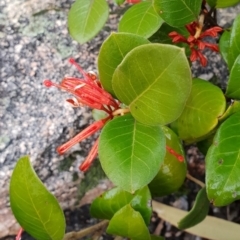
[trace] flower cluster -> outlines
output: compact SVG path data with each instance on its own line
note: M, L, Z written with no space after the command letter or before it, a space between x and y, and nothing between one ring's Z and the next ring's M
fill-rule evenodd
M222 28L217 26L208 29L202 32L202 25L197 22L193 22L185 26L186 28L190 34L189 38L188 36L187 38L175 31L169 33L169 37L171 37L173 43L178 43L180 42L188 44L190 48L191 52L190 59L192 62L198 60L199 60L203 67L207 65L207 61L206 57L202 54L202 50L206 48L208 48L214 51L218 52L219 50L218 45L216 44L209 43L202 40L206 37L217 37L218 33L222 31Z
M83 79L72 77L65 77L60 84L56 84L49 80L44 80L44 85L47 87L55 86L72 94L76 97L72 99L66 99L73 107L87 106L91 108L105 111L107 113L107 117L103 119L96 121L74 137L70 140L57 148L57 152L60 154L63 154L73 146L78 143L90 136L99 130L105 125L107 121L111 119L116 115L121 114L120 103L116 100L107 92L103 89L101 84L96 75L90 72L86 73L74 60L73 58L68 61L75 66L79 70L83 77ZM98 139L97 139L84 162L78 168L82 171L86 171L89 167L96 156L98 151Z

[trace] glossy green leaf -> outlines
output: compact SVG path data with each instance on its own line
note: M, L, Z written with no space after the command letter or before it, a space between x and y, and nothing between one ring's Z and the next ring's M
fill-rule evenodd
M167 23L172 26L178 27L183 26L189 23L197 20L200 12L202 1L200 0L173 0L169 1L163 0L154 0L154 4L157 11L164 20Z
M235 19L232 26L230 39L229 44L229 49L227 57L228 57L228 65L230 71L236 59L240 54L240 40L239 42L240 36L240 15L238 15Z
M225 121L228 117L237 112L240 112L240 101L231 101L231 102L224 114L220 117L222 118L219 118L219 122L221 122Z
M129 51L138 46L149 43L150 42L146 39L137 35L128 33L112 33L104 42L101 47L100 50L98 58L98 68L100 81L104 88L106 90L113 95L115 95L113 90L112 87L112 77L115 70Z
M176 157L167 151L163 162L158 173L149 185L149 188L153 197L158 197L162 196L167 195L174 192L180 188L184 181L186 176L187 166L185 160L182 162L178 161ZM176 152L184 157L185 156L183 148L179 138L178 137L171 129L167 127L163 127L164 132L166 137L166 145L168 146Z
M128 105L132 114L135 119L144 124L155 125L159 124L164 125L174 121L182 112L191 89L191 73L187 59L183 49L171 45L161 44L149 44L137 47L127 54L127 55L115 71L113 77L113 88L116 95L120 101Z
M237 99L239 100L240 98L240 53L239 55L236 59L234 63L232 68L231 69L229 78L226 92L226 96L230 98Z
M72 5L68 15L68 26L71 37L77 41L82 44L90 40L101 30L108 18L109 10L106 0L76 0Z
M110 221L107 229L107 233L114 235L116 235L130 238L134 240L150 240L151 238L148 230L140 213L136 211L132 208L130 204L128 204L122 208L117 212L116 213Z
M239 146L240 138L240 114L239 112L232 115L224 122L221 125L217 131L215 137L214 137L212 146L209 149L206 158L206 185L208 198L214 205L219 206L225 206L238 199L240 199L240 177L239 173L240 169L240 144Z
M233 6L239 3L240 3L240 0L217 0L216 8L224 8Z
M217 0L206 0L206 1L210 7L215 7L217 3Z
M197 142L197 146L199 150L202 154L206 155L209 148L212 144L213 142L213 140L215 133L212 134L205 139L201 141Z
M148 184L154 177L157 173L164 158L165 154L165 136L160 126L150 126L139 123L129 114L115 118L106 124L101 133L99 144L99 157L103 170L112 182L124 190L132 193Z
M230 40L231 33L228 31L224 31L224 32L221 37L220 40L219 44L220 52L225 62L228 63L228 55Z
M147 38L149 37L157 31L163 22L163 21L159 15L155 10L155 9L150 1L146 1L148 2L142 2L133 6L126 11L121 19L119 23L118 30L120 32L126 32L135 34Z
M19 159L13 171L10 183L10 200L11 208L15 217L23 229L36 239L41 240L58 240L63 238L65 231L65 220L63 212L56 199L45 187L36 174L30 163L30 159L26 156Z
M217 126L218 122L218 118L224 113L226 106L226 101L221 89L207 81L199 79L194 79L190 96L187 101L186 106L183 112L180 117L176 121L171 124L172 129L177 133L180 138L187 142L193 142L197 139L208 134L212 130Z
M142 216L146 224L149 224L152 211L150 204L151 200L151 195L149 190L147 186L145 186L145 187L137 191L133 194L130 193L120 189L121 188L114 188L108 191L96 198L93 202L91 206L91 215L94 217L101 219L111 219L115 213L123 207L128 204L130 204L133 209L139 212Z
M209 208L210 203L207 197L206 190L206 189L204 186L198 193L193 207L189 213L182 219L180 221L178 224L178 228L180 229L184 229L192 227L196 225L204 220L208 214Z

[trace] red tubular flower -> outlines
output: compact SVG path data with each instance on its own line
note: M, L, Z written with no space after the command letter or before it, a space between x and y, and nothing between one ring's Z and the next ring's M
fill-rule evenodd
M24 230L22 229L24 228L20 228L20 230L19 230L15 239L16 240L21 240L22 234Z
M135 4L141 2L141 0L126 0L127 3Z
M54 86L58 88L66 91L74 95L77 99L66 99L72 106L77 107L86 105L94 109L104 110L108 115L106 118L95 122L70 140L57 148L57 151L59 154L63 154L73 146L86 138L90 136L99 130L105 125L107 121L111 119L117 114L120 109L120 102L116 100L107 92L103 89L100 82L95 74L91 73L86 73L74 60L73 58L68 61L75 66L79 71L82 74L83 78L67 77L62 80L60 84L56 84L49 80L45 80L43 84L47 87L50 87ZM78 168L82 171L86 171L97 154L98 144L98 140L94 143L93 147L88 156L81 166Z
M183 42L189 45L191 51L190 60L191 62L198 60L200 61L201 65L205 67L207 64L207 60L205 56L200 52L206 48L212 49L210 50L217 52L219 51L217 44L212 44L201 40L205 37L217 37L218 33L222 31L222 28L217 26L206 30L202 33L202 28L199 23L195 22L192 22L192 23L185 26L188 31L191 35L187 38L186 38L180 34L175 31L169 33L169 37L172 38L172 42L175 43Z
M99 137L95 142L90 151L87 157L84 161L79 167L79 170L84 172L87 171L93 161L96 157L98 152L98 149Z

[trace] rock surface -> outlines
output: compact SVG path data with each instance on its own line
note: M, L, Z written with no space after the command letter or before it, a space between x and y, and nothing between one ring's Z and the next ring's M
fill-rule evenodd
M110 31L116 30L116 15L112 14L106 26L93 40L88 43L81 45L71 39L67 30L67 13L73 0L46 0L42 2L34 0L2 0L0 4L0 135L0 186L1 190L0 201L0 238L9 235L15 234L19 227L11 213L8 194L10 176L18 158L24 155L29 155L35 170L47 187L58 199L64 209L75 206L78 184L83 176L78 170L78 166L85 156L91 144L91 139L71 149L68 154L78 151L75 161L63 170L59 170L61 164L66 156L59 156L55 151L57 146L69 139L89 124L92 120L90 110L82 108L74 109L65 102L68 95L55 89L46 89L42 83L44 79L50 79L57 83L65 76L81 76L73 67L69 65L67 60L71 55L86 70L96 70L96 58L102 41L108 36ZM212 76L212 72L222 79L227 77L226 67L223 62L219 62L220 55L214 54L210 56L211 63L204 69L195 68L194 74L209 80ZM226 11L221 11L225 18L220 17L222 25L234 18L240 11L240 6ZM73 175L77 180L73 182Z

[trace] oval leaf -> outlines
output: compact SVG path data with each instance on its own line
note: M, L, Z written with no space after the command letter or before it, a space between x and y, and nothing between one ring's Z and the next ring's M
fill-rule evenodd
M153 197L160 197L174 192L180 188L184 181L186 176L187 166L185 161L183 162L178 161L176 157L167 151L163 162L158 173L149 185L149 188ZM182 145L179 138L178 137L172 130L167 127L163 127L164 132L166 137L166 145L172 149L177 153L183 156L185 155L184 152Z
M127 54L127 55L115 71L113 77L113 88L115 93L119 100L128 105L134 118L145 124L155 125L159 124L164 125L174 121L182 112L191 89L191 74L188 62L183 49L171 45L161 44L150 44L137 47Z
M230 39L229 44L229 51L227 55L228 59L228 65L230 71L236 59L240 54L240 40L239 42L240 36L240 15L238 15L235 19L232 26Z
M107 233L111 234L125 237L130 238L136 240L151 240L150 235L148 230L140 213L136 211L128 204L117 212L110 221L107 229Z
M217 0L216 3L217 1L216 8L224 8L233 6L237 4L238 3L240 3L240 1L238 0L226 0L228 1L224 0Z
M194 226L201 222L205 219L208 214L209 208L210 203L207 197L206 190L206 189L204 186L198 193L193 207L189 213L182 219L180 221L178 224L178 228L182 230L183 229L189 228Z
M26 156L19 159L12 174L10 185L10 200L11 208L15 217L24 230L28 232L32 236L36 239L42 240L43 239L56 240L63 239L65 231L65 220L62 209L60 207L55 197L47 190L34 171L27 156Z
M124 116L118 117L107 123L101 132L99 144L99 156L102 167L105 173L114 184L127 191L132 193L148 184L154 177L157 173L164 158L165 154L165 136L160 126L150 126L144 125L138 122L129 114Z
M140 3L135 5L128 9L121 19L119 23L118 30L120 32L124 32L133 33L141 36L147 38L157 31L163 22L163 21L159 15L155 10L155 9L152 4L152 2L142 2Z
M173 0L169 1L163 0L154 0L154 4L157 11L160 15L169 25L177 27L183 26L189 23L197 20L200 12L202 1L198 0Z
M240 165L240 145L238 144L240 141L240 114L239 112L232 115L219 127L213 140L213 144L209 149L206 158L206 185L208 198L214 205L219 206L225 206L238 199L240 199L240 177L239 173Z
M230 116L235 113L240 112L240 101L231 101L231 102L224 114L220 117L222 118L219 118L219 122L223 122L224 121Z
M149 204L151 200L151 195L149 190L147 186L145 186L145 187L137 191L133 194L130 193L123 190L119 188L114 188L106 192L94 200L92 204L91 205L91 215L94 217L102 219L111 219L115 213L123 207L128 204L130 204L134 210L139 211L142 216L146 224L149 224L152 211L150 204Z
M208 134L212 130L215 128L218 123L218 118L224 113L226 106L226 101L221 89L210 83L204 80L198 79L194 79L192 88L190 96L187 101L186 106L180 117L175 122L171 124L172 129L176 132L181 139L187 142L193 142L197 139Z
M219 44L220 52L225 62L228 63L228 55L230 40L231 33L228 31L224 31L224 32L221 37L220 40Z
M69 32L73 39L77 41L82 44L90 40L101 30L108 18L109 11L108 6L106 0L76 0L72 5L68 15L68 24Z
M240 97L240 63L240 54L236 59L232 68L230 74L227 87L226 94L229 98L238 99L239 101Z
M133 49L134 48L141 45L149 43L150 42L146 39L137 35L128 33L112 33L104 42L101 47L100 50L98 58L98 68L100 80L105 90L106 90L113 95L115 95L115 94L112 87L112 77L114 72L117 67L121 62L127 53Z

